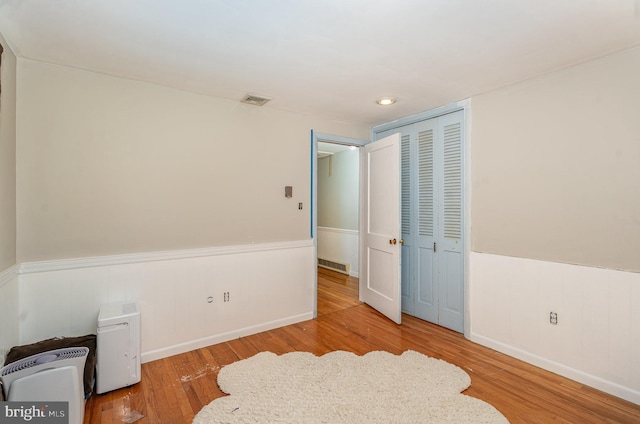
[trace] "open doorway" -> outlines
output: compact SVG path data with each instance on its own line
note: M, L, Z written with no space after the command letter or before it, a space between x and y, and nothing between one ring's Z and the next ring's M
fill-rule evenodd
M359 246L359 153L357 147L319 141L317 159L317 265L317 315L320 316L358 304Z
M318 289L324 291L323 299L331 298L331 294L327 295L327 290L335 290L336 296L347 287L358 287L359 265L359 244L360 156L359 147L369 143L366 141L329 135L313 134L312 139L312 225L311 233L316 247L318 270L316 276L316 317L319 312L340 308L340 302L333 305L320 305L323 311L319 311ZM317 280L322 280L320 285Z
M318 212L317 243L318 266L350 276L358 277L359 271L358 245L359 209L359 153L357 147L320 142L318 146L317 167L317 208Z

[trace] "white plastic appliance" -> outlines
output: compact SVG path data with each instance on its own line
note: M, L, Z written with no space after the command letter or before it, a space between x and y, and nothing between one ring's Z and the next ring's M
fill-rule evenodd
M74 347L68 348L52 350L27 357L9 364L0 369L0 379L2 383L5 399L9 401L69 401L69 424L82 424L84 416L84 394L83 379L85 363L90 349L86 347Z
M141 378L140 345L140 314L137 302L124 304L108 305L102 307L99 314L97 332L96 383L96 393L100 394L137 383Z

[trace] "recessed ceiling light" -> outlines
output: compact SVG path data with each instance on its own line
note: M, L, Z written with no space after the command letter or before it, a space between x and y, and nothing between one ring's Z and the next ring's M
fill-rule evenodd
M388 97L383 98L379 99L376 102L377 104L385 106L394 104L395 102L396 104L396 99Z

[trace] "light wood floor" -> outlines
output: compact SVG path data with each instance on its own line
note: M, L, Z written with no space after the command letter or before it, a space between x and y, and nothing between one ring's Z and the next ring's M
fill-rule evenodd
M511 423L571 423L575 424L602 423L640 423L640 406L630 403L483 347L467 340L460 334L403 314L403 324L398 326L357 300L357 280L329 271L319 270L318 319L308 321L215 345L142 365L142 381L136 385L101 395L93 395L86 404L85 424L102 424L128 422L136 412L144 416L135 422L139 424L160 423L175 424L190 423L197 412L214 399L223 396L216 383L216 375L221 366L252 356L261 351L271 351L278 354L294 351L308 351L319 355L335 350L348 350L360 355L373 350L383 350L398 354L410 349L458 365L471 376L472 384L464 393L490 403L505 415Z

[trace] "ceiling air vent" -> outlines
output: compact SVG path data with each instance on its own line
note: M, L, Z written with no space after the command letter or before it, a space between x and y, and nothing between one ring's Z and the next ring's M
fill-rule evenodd
M264 97L263 97L247 94L241 101L241 102L249 104L258 106L262 106L272 99Z

